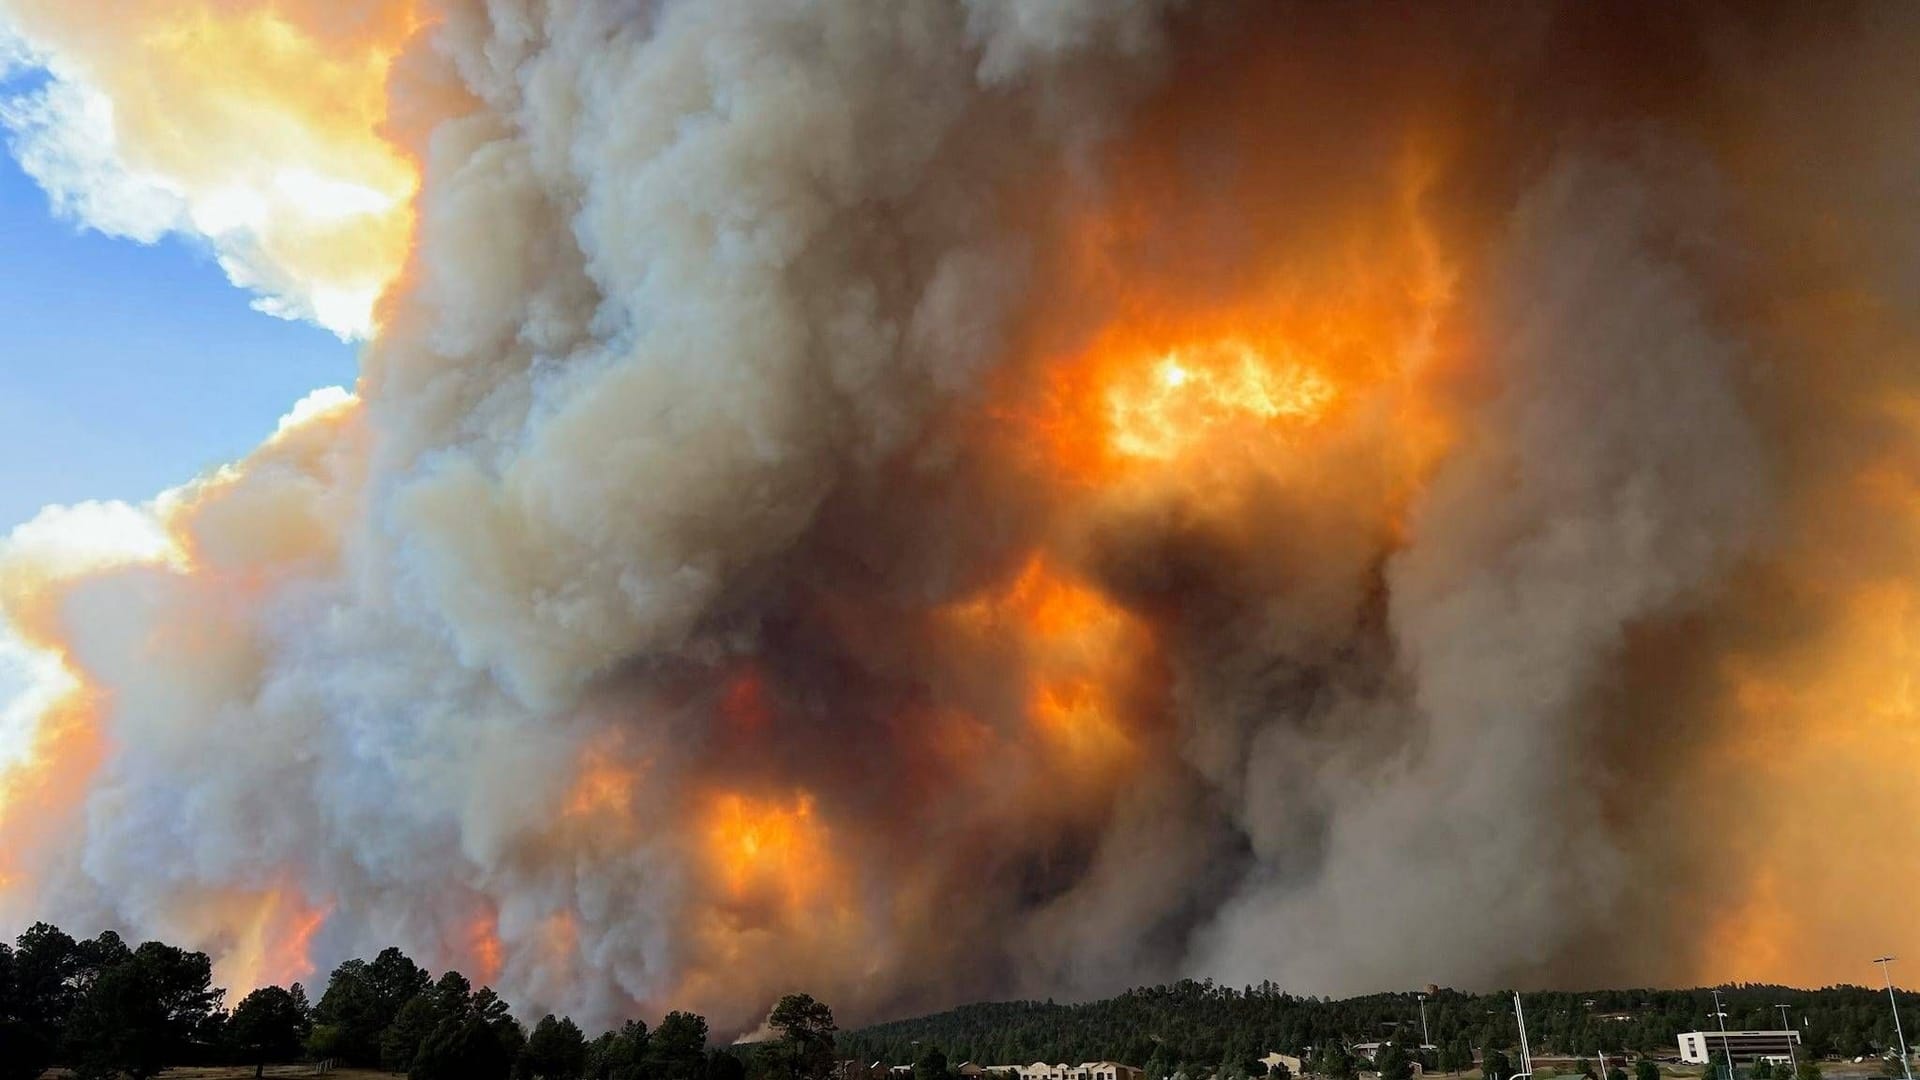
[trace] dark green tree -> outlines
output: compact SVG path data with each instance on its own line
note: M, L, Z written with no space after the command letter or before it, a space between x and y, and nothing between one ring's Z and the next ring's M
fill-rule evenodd
M1507 1054L1502 1050L1489 1048L1484 1055L1482 1065L1483 1080L1506 1080L1513 1075L1513 1068Z
M1650 1058L1642 1057L1635 1062L1634 1069L1634 1080L1662 1080L1658 1064Z
M550 1012L537 1023L528 1038L523 1059L527 1073L542 1080L577 1080L585 1073L587 1045L583 1033L570 1018L557 1018Z
M76 1076L87 1078L124 1074L138 1080L146 1080L182 1057L192 1036L218 1007L223 992L211 986L211 962L205 953L189 952L157 942L146 942L119 962L96 970L86 991L75 1006L65 1032L66 1057Z
M807 993L784 995L769 1013L768 1024L780 1037L772 1060L778 1065L776 1074L787 1080L827 1080L834 1069L835 1025L830 1008Z
M706 1020L697 1013L674 1011L668 1013L647 1039L643 1069L646 1080L701 1080L705 1071L706 1044L709 1034Z
M235 1008L225 1033L237 1060L255 1064L255 1077L262 1076L265 1063L294 1060L300 1053L308 1032L309 1020L299 1001L290 990L270 985L250 992Z
M382 950L365 969L366 978L374 999L374 1006L384 1028L395 1017L408 1001L427 990L431 982L431 976L396 947L389 947Z
M950 1073L947 1057L935 1046L929 1045L922 1052L913 1064L913 1080L949 1080Z
M450 1007L442 1009L439 995L430 991L417 995L405 1004L381 1036L380 1047L381 1067L390 1072L409 1072L421 1046L433 1033L443 1018L465 1012L465 1002L459 1001Z
M1798 1063L1795 1075L1796 1080L1822 1080L1822 1069L1816 1061L1801 1059Z
M18 1057L50 1063L64 1039L64 1029L78 999L76 981L83 960L74 939L56 927L43 922L33 925L17 937L13 954L15 1018L26 1031Z
M309 1039L309 1051L317 1058L336 1058L352 1066L371 1067L382 1064L383 1036L408 1002L428 988L429 976L398 949L389 946L370 963L356 958L336 967L314 1013L314 1027Z
M377 998L368 975L366 961L357 958L345 961L335 968L313 1012L313 1024L309 1037L309 1051L317 1060L337 1059L348 1064L373 1065L378 1063L379 1039L385 1025L379 1015Z
M491 989L484 989L473 995L466 1009L442 1019L420 1048L408 1073L410 1080L507 1080L526 1046L525 1036L508 1012L506 1005Z
M0 1080L32 1080L40 1075L52 1061L52 1047L28 1021L24 1014L23 1000L17 989L13 947L0 941Z
M1411 1080L1413 1064L1406 1051L1397 1041L1380 1050L1375 1061L1376 1070L1381 1080Z
M644 1022L633 1020L627 1022L619 1032L606 1032L590 1045L587 1057L586 1075L593 1080L643 1080L643 1071L649 1044L649 1032Z
M704 1080L745 1080L746 1076L745 1064L739 1056L725 1049L717 1049L709 1054Z

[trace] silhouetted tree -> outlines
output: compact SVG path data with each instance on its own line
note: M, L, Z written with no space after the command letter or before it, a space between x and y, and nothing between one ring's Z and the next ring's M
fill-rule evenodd
M523 1058L526 1072L543 1080L577 1080L584 1074L587 1046L582 1032L570 1018L557 1018L550 1012L538 1022L528 1038Z
M508 1012L506 1005L491 989L481 989L461 1012L443 1018L420 1048L408 1073L410 1080L507 1080L526 1045L525 1036Z
M405 1004L382 1035L380 1045L381 1068L391 1072L410 1072L421 1046L433 1033L443 1018L464 1012L466 1005L462 1002L443 1010L437 994L426 992L417 995Z
M1513 1073L1513 1067L1506 1053L1502 1050L1490 1049L1484 1053L1482 1064L1483 1080L1507 1080Z
M834 1035L836 1028L830 1008L806 993L784 995L769 1014L768 1025L780 1035L774 1060L779 1065L779 1073L789 1080L825 1080L832 1073L834 1065Z
M746 1071L744 1063L734 1054L723 1049L712 1052L708 1058L705 1080L746 1080Z
M255 1063L255 1077L262 1075L265 1063L291 1060L299 1055L307 1034L308 1020L299 1000L288 990L273 985L253 990L237 1005L227 1026L227 1037L239 1061Z
M628 1022L617 1032L607 1032L594 1041L588 1048L586 1075L594 1080L643 1080L643 1071L649 1044L649 1032L644 1022L633 1020Z
M125 1074L137 1080L145 1080L181 1058L191 1037L217 1008L223 992L211 986L211 961L204 953L190 952L157 942L147 942L129 953L113 950L105 965L96 968L65 1029L67 1061L77 1076L85 1078Z
M913 1064L913 1080L949 1080L948 1058L936 1047L929 1045Z

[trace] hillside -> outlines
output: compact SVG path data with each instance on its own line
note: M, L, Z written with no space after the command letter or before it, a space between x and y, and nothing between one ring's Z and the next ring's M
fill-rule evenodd
M1409 1037L1419 1036L1419 998L1413 993L1377 994L1335 1001L1287 994L1270 984L1239 989L1206 982L1188 982L1136 989L1112 998L1077 1004L1024 1001L976 1004L842 1033L838 1042L843 1058L911 1062L924 1047L939 1047L952 1063L1115 1060L1171 1072L1181 1066L1244 1062L1272 1050L1301 1055L1310 1048L1389 1039L1404 1026ZM1591 1055L1598 1053L1662 1056L1675 1054L1677 1033L1709 1027L1713 1004L1710 990L1623 990L1530 993L1523 996L1535 1054ZM1813 991L1766 985L1742 985L1722 990L1731 1029L1779 1027L1777 1004L1787 1004L1808 1048L1825 1057L1875 1056L1895 1042L1885 992L1859 987L1836 987ZM1428 996L1426 1011L1430 1041L1444 1048L1505 1049L1517 1044L1510 997L1505 994L1476 995L1441 989ZM1902 1011L1920 1017L1920 994L1901 993Z

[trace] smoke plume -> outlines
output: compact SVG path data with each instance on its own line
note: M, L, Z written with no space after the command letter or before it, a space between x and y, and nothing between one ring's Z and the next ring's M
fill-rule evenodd
M33 746L0 780L0 922L132 927L213 950L230 985L303 977L388 943L589 1023L678 1006L746 1031L779 993L804 987L855 1020L991 995L1084 995L1188 973L1331 994L1381 988L1863 978L1865 958L1910 943L1920 578L1920 117L1920 18L1896 6L1544 5L1521 9L939 0L270 3L0 4L52 80L6 111L22 161L83 222L137 237L197 231L269 309L371 337L355 391L316 394L250 456L138 506L53 508L0 545L0 603L39 679L8 714ZM299 176L366 199L309 200Z

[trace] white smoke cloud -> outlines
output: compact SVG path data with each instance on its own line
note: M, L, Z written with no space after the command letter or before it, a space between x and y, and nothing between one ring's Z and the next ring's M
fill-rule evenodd
M233 285L254 294L254 308L279 317L315 322L345 339L364 338L373 330L373 306L404 251L410 173L372 130L353 130L358 103L339 93L344 77L302 54L294 7L234 15L242 30L223 53L205 11L142 0L93 13L80 5L13 0L0 5L0 47L17 86L0 99L0 124L19 166L45 190L55 213L87 228L150 245L171 236L207 248ZM317 112L335 109L346 123ZM360 89L379 95L378 81Z

